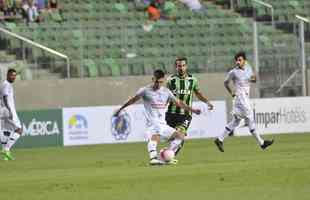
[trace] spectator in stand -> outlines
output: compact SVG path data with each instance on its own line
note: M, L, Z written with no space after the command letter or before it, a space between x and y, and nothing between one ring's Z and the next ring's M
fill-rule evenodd
M153 0L150 4L147 9L148 17L149 20L152 21L156 21L160 19L176 20L176 17L172 15L167 14L169 13L164 13L165 11L165 0Z
M155 3L157 2L151 2L149 6L147 7L148 19L151 21L156 21L160 19L161 15L160 11L157 4Z
M60 6L59 5L57 0L48 0L48 10L50 15L52 19L53 20L57 22L62 22L64 19L62 10Z
M206 12L206 8L201 4L199 0L178 0L187 6L191 11L199 13L204 13Z
M15 15L14 2L13 0L2 0L2 6L1 10L3 11L5 17L6 16L12 16L14 13Z
M38 9L34 1L32 0L26 0L23 4L22 8L23 8L24 17L26 18L26 23L38 22L40 21L39 12L38 14Z
M37 9L40 11L44 10L46 7L46 0L36 0L35 4L36 4Z

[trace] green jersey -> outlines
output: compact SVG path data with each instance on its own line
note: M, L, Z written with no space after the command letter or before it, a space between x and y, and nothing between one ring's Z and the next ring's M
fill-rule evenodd
M167 80L167 86L177 98L181 100L189 106L191 107L192 105L193 97L193 93L199 90L198 83L197 79L189 73L185 78L181 78L178 74L175 74L170 76ZM193 114L177 106L174 102L170 102L167 112L172 113L187 115Z

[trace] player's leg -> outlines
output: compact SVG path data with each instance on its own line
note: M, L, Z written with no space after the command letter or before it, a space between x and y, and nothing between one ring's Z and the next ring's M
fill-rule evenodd
M180 150L183 148L184 144L184 138L186 135L187 130L191 122L192 117L189 115L183 115L170 113L166 113L166 121L169 126L174 128L183 134L183 139L180 145L179 144L177 149L175 149L175 156L179 154Z
M180 147L184 141L184 137L185 137L184 133L178 130L176 130L171 137L169 146L168 148L174 151L176 155L176 152L180 150Z
M0 107L0 141L2 146L2 150L4 150L5 145L6 145L10 135L10 132L6 130L5 129L5 122L9 117L9 112L7 108L5 107Z
M248 126L249 130L252 135L253 136L254 136L258 144L262 149L266 149L269 146L273 144L274 140L263 140L263 138L256 132L255 123L253 118L252 115L247 118L246 117L246 122Z
M233 118L233 120L226 125L224 130L222 134L216 138L214 142L218 148L221 152L224 152L223 143L224 139L233 131L234 131L235 128L240 124L241 118L236 115L234 115Z
M187 129L183 126L179 126L175 129L177 129L179 133L183 135L183 138L180 144L175 151L175 156L177 156L180 152L181 150L184 146L185 141L184 139L186 135L186 131Z
M158 154L157 147L160 142L162 138L162 132L163 130L161 126L159 125L153 125L149 127L148 126L147 133L148 139L147 148L150 160L149 164L152 165L158 165L165 164L164 162L159 159Z
M3 126L7 127L8 130L15 130L13 131L12 131L8 140L5 146L4 145L3 153L6 158L10 160L12 160L14 159L10 151L12 147L17 141L20 137L22 133L22 130L21 125L18 118L17 118L13 116L13 120L9 119L5 120L5 125Z
M10 136L10 132L8 131L1 131L0 134L0 139L2 147L2 149L3 151L8 141Z
M149 140L147 146L148 151L150 160L150 165L158 165L163 164L165 163L161 161L158 157L157 147L160 142L160 135L158 134L153 134Z

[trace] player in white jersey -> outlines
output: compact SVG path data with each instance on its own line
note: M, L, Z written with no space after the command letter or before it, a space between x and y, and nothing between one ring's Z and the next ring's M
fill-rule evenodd
M117 110L115 114L116 116L125 108L141 99L143 100L147 121L149 126L147 132L148 137L148 141L147 148L149 153L150 159L150 164L153 165L166 164L158 158L157 146L162 139L170 141L169 147L168 148L176 152L185 137L183 133L167 125L165 118L165 114L169 102L174 101L178 107L179 106L188 111L198 114L201 112L199 109L195 109L188 106L180 100L175 97L170 90L163 86L165 82L165 73L161 70L155 70L153 76L152 80L152 84L146 86L139 89L135 96L129 99L121 108ZM171 164L176 164L177 160L173 160Z
M214 141L216 145L221 152L224 152L223 143L224 139L228 136L229 133L233 132L236 127L238 127L242 119L246 120L245 121L245 125L248 126L250 132L256 139L261 148L265 149L269 146L275 141L271 140L263 140L260 135L256 132L255 127L255 123L252 109L250 105L250 82L256 82L256 77L252 70L251 66L246 62L246 56L244 52L238 52L235 57L236 65L233 69L229 71L226 78L224 82L224 86L234 99L233 104L233 108L232 113L233 117L232 121L227 124L224 131L222 135L221 135ZM234 88L234 92L229 85L232 80Z
M1 103L0 110L1 128L0 137L3 148L2 153L4 155L4 159L7 160L13 160L13 158L10 152L11 147L12 147L21 135L22 133L22 127L15 108L14 91L12 85L16 78L16 71L13 69L9 69L7 73L7 79L1 84L0 89L0 99Z

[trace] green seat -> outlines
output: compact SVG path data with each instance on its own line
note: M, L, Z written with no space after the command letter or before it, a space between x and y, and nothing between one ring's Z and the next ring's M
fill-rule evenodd
M121 13L126 13L127 12L127 8L124 4L120 3L115 3L113 7L115 10Z
M24 68L21 72L21 74L20 75L22 80L32 80L33 78L31 70L28 68Z
M106 58L103 60L103 64L109 67L111 71L111 75L114 76L119 76L121 75L120 71L120 67L118 63L117 63L115 59L111 58ZM103 65L102 67L104 67Z
M92 59L84 59L83 62L84 68L86 68L88 72L89 77L97 77L98 75L98 71L97 67L95 63Z
M15 23L11 22L6 22L5 24L8 30L12 31L13 33L15 31L16 27L17 27Z

